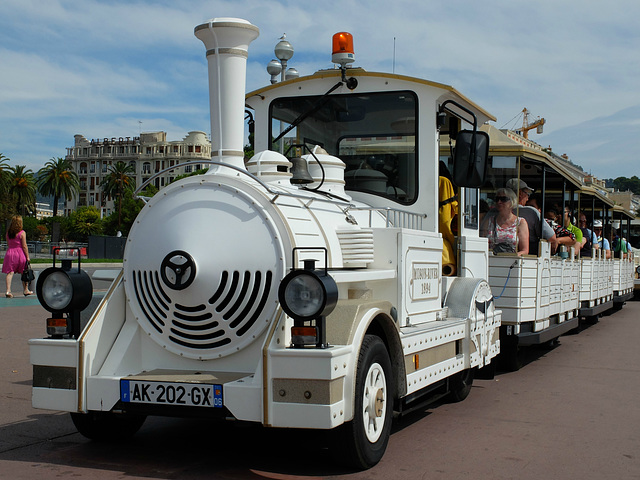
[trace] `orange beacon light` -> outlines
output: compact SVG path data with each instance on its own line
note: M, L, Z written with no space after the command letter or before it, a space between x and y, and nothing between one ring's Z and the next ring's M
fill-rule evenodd
M332 62L344 66L355 61L353 42L353 36L347 32L340 32L333 35L332 40L333 47L332 52Z

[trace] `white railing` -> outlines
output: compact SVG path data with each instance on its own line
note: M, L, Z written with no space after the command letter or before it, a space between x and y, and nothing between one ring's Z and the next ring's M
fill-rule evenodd
M372 220L374 212L376 212L385 218L386 227L392 227L422 230L424 219L427 218L427 214L422 214L386 207L388 208L366 207L354 207L347 209L350 211L369 211L369 227L372 227Z

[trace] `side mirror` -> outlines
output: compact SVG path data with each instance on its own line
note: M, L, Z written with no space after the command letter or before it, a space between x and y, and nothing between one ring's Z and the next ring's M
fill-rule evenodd
M489 148L489 136L486 132L463 130L457 133L454 155L453 166L453 180L456 185L460 187L479 188L485 183L488 164Z

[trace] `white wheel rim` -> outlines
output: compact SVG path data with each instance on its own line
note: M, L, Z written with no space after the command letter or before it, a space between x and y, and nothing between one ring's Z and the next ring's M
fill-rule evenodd
M362 402L362 414L364 431L367 438L371 443L374 443L380 438L385 424L387 399L386 379L383 368L376 362L370 366L365 378Z

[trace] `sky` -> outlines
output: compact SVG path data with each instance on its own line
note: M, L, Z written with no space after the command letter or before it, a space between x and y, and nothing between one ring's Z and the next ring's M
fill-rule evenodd
M266 66L274 56L273 49L284 32L296 51L289 63L305 76L331 66L331 36L344 30L354 35L356 65L370 71L394 72L450 85L497 117L496 128L514 128L522 124L521 112L526 106L534 120L542 116L546 121L542 136L530 131L530 139L570 157L572 161L600 178L640 175L640 9L639 0L539 0L532 2L513 0L411 0L326 0L321 2L302 0L2 0L0 7L0 150L12 166L25 165L35 172L51 158L64 157L76 134L91 138L138 136L140 132L166 131L168 141L181 140L192 130L210 131L205 47L193 34L194 27L214 17L244 17L260 29L260 36L250 45L247 72L247 91L270 84Z

